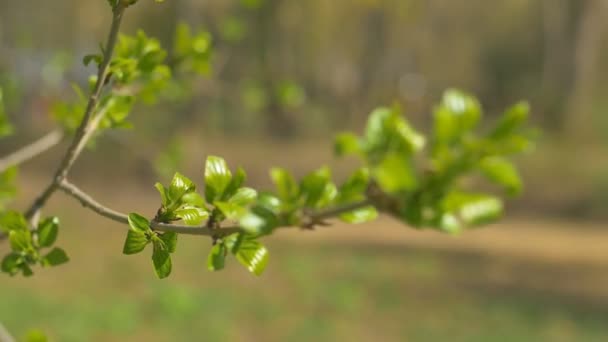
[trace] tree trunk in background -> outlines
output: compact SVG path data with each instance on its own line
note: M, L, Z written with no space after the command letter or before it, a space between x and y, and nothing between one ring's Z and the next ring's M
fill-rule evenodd
M594 115L594 106L593 102L598 71L602 37L606 27L606 20L608 20L608 0L588 0L583 9L575 42L573 87L570 95L565 122L565 131L568 136L579 141L593 141L597 137L596 122Z
M570 0L542 0L542 13L544 44L544 53L542 69L541 89L542 117L543 123L553 127L557 126L558 118L563 115L565 103L565 99L570 89L571 78L569 70L572 68L570 62L572 56L571 49L571 45L572 37L569 29L570 19Z

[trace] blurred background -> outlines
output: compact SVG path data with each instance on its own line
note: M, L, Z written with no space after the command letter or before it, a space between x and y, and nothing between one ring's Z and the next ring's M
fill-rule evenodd
M210 33L214 47L210 74L191 83L185 93L153 106L138 105L131 117L135 130L117 131L103 137L77 163L71 179L102 202L121 210L154 214L159 201L153 185L156 180L166 181L176 168L200 183L206 155L223 155L232 167L241 165L249 172L249 184L268 188L268 167L283 166L301 175L323 164L335 167L338 180L357 164L332 158L332 135L343 130L360 130L373 107L400 103L409 119L424 132L431 126L432 109L446 87L457 87L479 95L490 121L509 105L524 98L532 104L534 124L544 132L535 152L518 160L527 186L524 196L507 203L508 215L500 224L454 237L411 230L387 218L363 226L337 226L312 232L282 232L268 240L272 260L264 276L255 279L233 261L225 272L213 274L206 271L207 240L182 237L170 280L156 281L148 256L121 256L125 228L82 209L70 199L57 193L46 212L60 215L64 228L59 241L73 261L55 270L40 270L33 279L5 278L0 279L0 321L17 336L38 328L57 341L186 341L190 340L295 341L322 340L455 341L608 341L608 44L608 0L467 0L168 0L161 5L144 0L127 13L124 31L133 34L139 27L171 47L176 25L181 22ZM17 135L0 142L3 155L57 127L49 114L56 101L74 98L71 83L84 84L94 69L82 67L82 56L96 51L108 28L110 16L106 1L0 1L0 82ZM65 146L61 145L21 168L19 197L14 206L22 209L49 179Z

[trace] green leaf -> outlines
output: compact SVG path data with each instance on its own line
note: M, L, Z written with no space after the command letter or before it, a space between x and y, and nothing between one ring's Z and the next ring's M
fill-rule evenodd
M167 195L170 201L169 207L174 206L181 204L182 197L186 194L195 191L196 187L192 181L180 173L176 173L173 178L168 191Z
M226 247L223 243L219 243L214 245L209 253L207 262L207 266L210 271L217 271L222 270L225 266L225 258L227 251Z
M294 178L287 170L279 168L273 168L270 172L271 178L277 189L278 195L279 198L284 201L289 202L293 201L298 196L299 188Z
M58 235L59 223L59 219L56 217L49 217L40 223L37 230L38 238L38 243L40 247L48 247L52 246L55 242Z
M237 244L233 250L233 252L240 263L247 267L250 272L258 276L262 274L268 264L269 256L268 250L260 242L244 236L241 241Z
M20 269L20 265L24 262L22 257L21 254L13 252L5 256L2 261L1 266L2 271L11 275L12 276L16 275L19 271Z
M467 133L474 129L479 123L482 113L481 107L477 99L463 92L452 89L445 92L441 103L436 109L434 114L435 118L435 137L438 143L443 144L451 144L458 141Z
M361 168L354 172L345 183L340 186L339 191L337 202L340 203L346 203L364 199L365 198L370 178L370 173L368 168Z
M178 237L178 234L174 232L166 232L158 236L164 242L166 250L170 253L174 253L176 249Z
M136 213L131 213L128 217L129 224L131 228L134 232L142 234L151 231L150 227L150 223L149 220L142 216Z
M169 276L172 270L172 264L169 250L160 242L154 241L153 246L153 251L152 258L155 271L156 274L159 279L163 279Z
M349 132L345 132L337 135L335 139L334 146L334 152L336 156L354 155L362 153L362 143L359 137Z
M383 158L386 153L392 152L396 152L408 155L420 150L425 146L425 138L413 129L410 125L402 116L398 108L378 108L372 112L369 118L365 133L365 149L372 164Z
M209 156L206 161L205 176L205 197L208 203L212 203L217 200L221 200L225 192L232 180L232 175L224 159L214 156Z
M331 181L331 171L326 166L305 176L300 183L300 197L304 199L305 206L315 208L322 207L332 202L337 195L337 190L335 185Z
M22 263L19 267L21 268L22 274L25 277L29 277L33 275L33 272L30 266L26 263Z
M241 187L244 183L246 179L246 173L243 169L239 167L236 172L233 176L231 181L230 183L225 190L223 195L222 198L224 200L229 198L233 196Z
M205 208L205 201L203 198L199 193L195 192L191 192L186 194L182 197L182 201L184 204L200 208Z
M400 154L392 153L386 156L379 165L375 166L372 170L372 175L382 190L388 193L395 193L401 191L410 191L415 189L418 184L417 177L412 163L408 157Z
M257 198L257 191L254 189L245 187L237 190L235 194L227 202L234 204L241 206L247 206L253 203Z
M25 252L33 249L31 232L26 230L12 230L9 234L9 240L12 250L16 252Z
M502 139L507 137L513 134L519 130L527 121L529 116L530 108L529 103L525 102L519 102L507 110L501 118L489 136L494 139Z
M370 222L374 220L378 217L378 212L374 207L371 206L356 210L340 215L340 219L347 223L354 224L360 224Z
M480 163L479 168L486 178L495 183L501 186L511 195L516 195L522 192L523 184L516 168L511 162L506 159L499 157L490 157L488 158L484 158Z
M443 201L443 207L446 213L452 213L456 217L466 226L477 226L493 222L501 216L503 211L503 205L501 200L495 197L482 194L473 194L454 192L448 195Z
M167 194L167 190L166 189L162 184L157 182L155 185L155 187L158 191L161 197L161 202L163 206L167 207L169 204L170 200Z
M14 211L9 211L0 215L0 231L7 233L11 231L20 230L24 231L28 229L28 224L26 220L22 214Z
M123 254L130 255L136 254L144 250L148 243L150 243L150 239L148 238L147 234L137 231L129 230L123 247Z
M228 202L222 202L216 201L214 204L224 215L227 219L232 220L238 220L247 213L247 208L234 203Z
M267 222L263 217L252 212L247 212L246 214L242 215L239 221L239 226L245 230L248 233L255 235L261 234L265 229Z
M204 209L196 207L190 206L183 206L173 212L179 218L183 220L186 224L195 226L200 224L204 221L209 218L209 212Z
M57 266L68 262L69 258L64 250L58 247L54 248L42 258L41 262L43 266Z

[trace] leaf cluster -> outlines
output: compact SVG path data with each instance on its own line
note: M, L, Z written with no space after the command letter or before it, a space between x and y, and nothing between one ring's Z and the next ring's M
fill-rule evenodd
M0 217L0 231L8 235L10 246L12 251L3 258L1 265L1 271L13 276L19 273L27 277L33 275L32 266L38 264L44 267L49 267L61 265L69 261L67 254L63 249L57 247L53 247L57 239L59 228L59 219L56 217L50 217L40 222L35 230L30 230L27 222L22 214L12 211L4 212Z

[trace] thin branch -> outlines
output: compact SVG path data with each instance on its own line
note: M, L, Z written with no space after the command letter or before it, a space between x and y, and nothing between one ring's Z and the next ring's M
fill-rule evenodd
M106 207L98 202L85 192L66 180L64 180L59 187L63 192L71 196L79 201L83 207L90 209L100 215L111 220L124 224L128 224L128 216L125 214ZM205 225L201 226L191 226L171 224L167 224L151 221L151 229L163 232L172 232L189 235L208 236L212 236L219 235L224 236L243 231L237 227L226 227L219 230L214 230L209 228Z
M105 48L103 60L99 67L96 85L90 97L81 123L75 134L74 138L55 174L54 179L34 202L26 212L26 217L30 220L35 219L39 212L59 186L63 180L65 180L71 168L95 130L103 114L99 113L96 118L98 120L93 119L97 108L102 91L108 77L109 72L109 67L117 41L122 20L126 5L121 1L115 8L113 12L113 18L111 28Z
M64 136L63 130L56 130L47 134L41 138L25 146L3 158L0 161L0 173L1 173L14 166L19 165L47 151L61 142Z
M106 207L98 202L85 192L66 180L63 180L58 188L68 195L78 200L83 207L87 208L104 217L119 223L128 224L128 216L125 214ZM151 221L151 229L163 232L173 232L187 235L208 236L216 238L230 235L236 233L243 232L243 229L237 226L223 227L216 229L210 227L207 223L200 226L191 226L172 224L168 224ZM312 214L307 217L307 220L314 224L339 215L345 213L370 206L371 202L367 200Z

